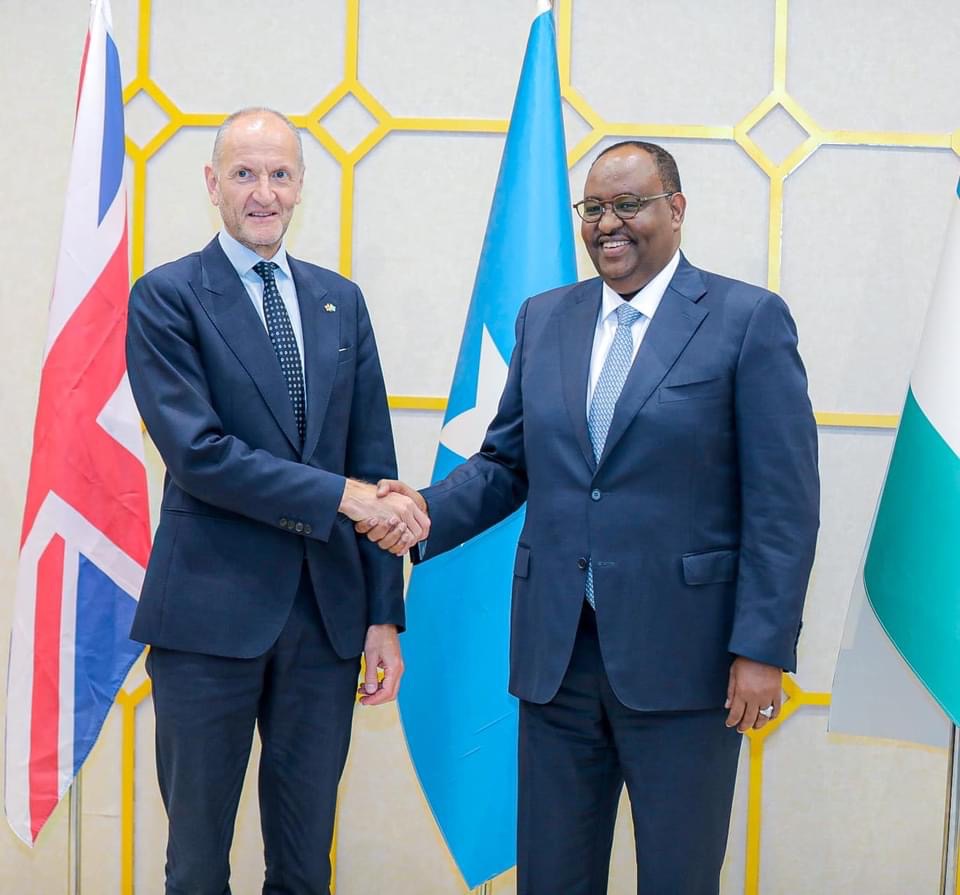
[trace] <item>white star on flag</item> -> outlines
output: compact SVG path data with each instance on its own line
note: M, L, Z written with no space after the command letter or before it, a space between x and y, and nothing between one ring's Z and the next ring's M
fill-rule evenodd
M480 359L477 374L476 402L473 407L450 419L442 429L440 440L446 448L464 458L471 456L480 448L488 426L495 416L508 372L508 365L502 356L485 324L482 329Z

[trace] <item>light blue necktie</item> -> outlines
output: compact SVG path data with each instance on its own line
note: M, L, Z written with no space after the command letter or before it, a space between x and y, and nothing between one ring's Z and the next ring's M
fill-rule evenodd
M632 325L643 313L625 302L616 308L618 323L613 340L606 357L590 405L587 423L595 459L599 462L613 417L616 404L619 397L633 361ZM595 608L592 560L588 566L585 589L585 597L590 606Z

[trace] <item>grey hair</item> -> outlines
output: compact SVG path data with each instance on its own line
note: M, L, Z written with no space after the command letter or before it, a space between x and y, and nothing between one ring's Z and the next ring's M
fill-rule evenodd
M217 130L213 146L211 163L214 170L218 169L221 155L223 141L229 128L240 118L260 114L269 114L279 119L289 128L296 138L298 154L298 159L301 171L304 167L303 147L300 131L290 120L287 116L272 108L261 106L254 106L240 109L229 115L223 122Z

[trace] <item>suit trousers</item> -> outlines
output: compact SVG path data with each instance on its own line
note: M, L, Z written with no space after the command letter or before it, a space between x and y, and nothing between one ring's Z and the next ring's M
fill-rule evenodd
M248 660L152 648L147 661L155 704L157 767L161 793L168 818L166 895L229 895L229 855L240 794L248 763L255 724L259 730L262 746L259 770L259 802L266 868L263 895L329 895L330 857L338 785L347 754L359 672L359 658L340 659L330 645L305 565L296 597L278 640L262 655Z
M635 833L638 891L642 895L717 895L725 850L741 740L737 730L724 727L725 710L642 712L627 708L616 698L605 673L593 610L585 602L570 663L556 697L546 704L519 703L518 895L604 895L607 891L610 856L620 793L625 782L631 802Z

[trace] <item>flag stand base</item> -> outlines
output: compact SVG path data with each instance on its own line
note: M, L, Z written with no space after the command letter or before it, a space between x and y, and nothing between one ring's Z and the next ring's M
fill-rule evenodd
M958 824L960 820L960 738L957 726L952 724L949 743L947 776L948 780L947 788L941 870L941 883L940 890L943 895L958 895L960 891L958 884Z
M82 785L81 780L82 771L78 770L75 777L68 790L69 822L68 826L67 859L67 895L81 895L81 789Z

